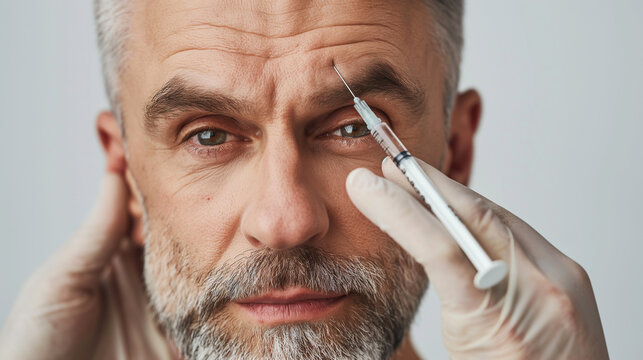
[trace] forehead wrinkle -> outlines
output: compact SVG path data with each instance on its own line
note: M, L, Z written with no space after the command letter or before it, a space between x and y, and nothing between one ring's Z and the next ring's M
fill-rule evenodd
M377 22L371 22L363 17L347 16L346 8L354 10L354 5L342 3L324 3L307 6L305 10L296 9L279 13L276 20L273 15L262 16L256 7L272 10L276 6L268 5L254 6L249 13L235 9L234 13L226 12L226 8L214 13L211 8L202 7L179 10L179 13L192 13L185 16L173 16L175 20L161 26L154 19L159 17L152 15L146 17L148 27L157 31L148 31L148 43L154 47L161 62L184 49L204 49L217 50L233 54L246 55L264 58L279 58L301 50L316 49L333 45L338 42L362 41L370 38L376 41L390 41L390 45L401 51L398 45L389 40L393 35L405 30L406 26L396 21L402 15L385 7L373 5L368 7L368 11L377 15ZM322 16L332 12L337 9L335 16ZM287 5L286 10L291 9L293 4ZM159 9L151 9L153 14ZM285 7L277 5L277 9Z
M188 27L198 30L213 28L225 29L244 34L257 36L266 39L280 39L296 37L312 32L329 28L334 28L353 27L357 26L362 27L366 26L371 27L381 27L390 30L394 30L392 26L385 24L359 22L347 23L327 24L315 27L305 28L299 31L294 31L282 34L268 34L255 31L246 30L229 25L216 24L211 22L195 22ZM168 35L167 37L177 34L184 29L179 29Z
M160 58L162 63L175 55L188 51L201 50L218 51L236 55L250 56L266 59L278 59L305 52L367 42L378 42L387 44L400 53L404 52L400 46L377 30L381 28L393 30L390 26L382 24L378 25L359 23L352 24L335 24L316 27L294 34L275 36L266 35L234 28L224 25L197 25L194 30L198 33L189 33L189 36L183 33L178 33L172 36L188 36L189 42L173 49L166 49L167 53ZM350 35L328 37L326 33L330 29ZM236 33L231 35L225 35L226 32ZM299 40L307 37L308 39ZM219 29L223 31L214 30Z
M368 40L340 42L335 44L326 44L304 50L297 49L281 54L276 55L272 53L265 54L249 53L234 49L218 47L211 48L193 47L182 48L171 53L162 59L162 62L166 62L177 55L197 51L216 51L236 55L259 58L267 60L274 60L286 58L308 52L308 53L318 51L327 50L333 48L353 45L363 43L369 43L378 42L371 39ZM381 42L394 46L395 45L385 40L381 40Z
M161 39L170 36L187 28L200 25L223 26L236 30L272 38L288 37L300 34L319 27L350 25L366 25L390 27L387 23L395 24L394 19L399 19L403 15L384 6L372 4L368 7L368 12L377 12L375 18L377 22L355 22L355 16L350 16L350 12L358 11L362 12L366 11L342 0L333 3L326 0L320 3L316 3L309 1L304 4L296 2L270 1L247 4L227 2L227 6L223 4L215 6L196 6L185 8L148 6L150 16L146 16L146 22L148 26L167 33ZM176 23L165 24L158 26L158 18L163 15L162 11L171 12ZM194 15L182 17L175 15L189 13ZM284 8L284 11L269 11L274 8Z

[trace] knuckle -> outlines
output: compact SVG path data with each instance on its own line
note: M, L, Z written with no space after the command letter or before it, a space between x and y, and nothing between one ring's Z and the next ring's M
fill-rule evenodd
M590 280L589 276L586 270L578 263L572 260L569 269L569 275L573 283L578 284L589 284Z
M495 220L496 216L492 208L486 205L482 200L478 198L475 202L475 205L471 209L469 217L470 222L474 228L479 232L483 233L487 232Z
M591 289L591 282L588 274L584 268L576 262L568 258L567 258L558 277L558 281L563 289L565 289L569 292L576 292L582 289L584 290Z

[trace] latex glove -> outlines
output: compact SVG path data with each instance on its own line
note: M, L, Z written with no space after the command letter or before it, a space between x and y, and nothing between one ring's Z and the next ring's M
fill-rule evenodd
M102 182L99 198L86 222L64 247L37 269L24 285L0 335L0 359L86 359L91 355L98 339L99 326L104 307L104 300L100 291L100 277L113 255L117 251L120 241L127 233L129 220L126 205L127 189L121 174L108 172Z
M486 291L477 290L473 284L475 269L437 218L418 201L413 190L406 179L389 159L382 164L384 179L365 169L357 169L349 174L346 184L348 193L355 206L369 219L423 265L441 303L442 333L446 348L452 359L608 359L603 331L591 285L586 272L576 263L557 250L531 227L517 217L466 187L450 179L436 169L417 159L424 170L492 259L504 259L509 267L508 277L498 286Z

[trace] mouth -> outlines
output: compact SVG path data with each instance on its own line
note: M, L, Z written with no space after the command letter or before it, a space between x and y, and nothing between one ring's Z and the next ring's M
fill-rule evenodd
M293 322L318 320L327 316L334 312L347 298L347 294L317 292L304 288L290 288L283 290L273 290L259 296L241 299L234 302L240 309L244 313L253 320L264 325L273 325Z

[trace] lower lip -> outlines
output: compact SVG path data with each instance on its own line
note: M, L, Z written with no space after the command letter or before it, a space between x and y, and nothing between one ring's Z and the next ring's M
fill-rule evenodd
M253 303L236 303L256 321L262 324L271 325L281 323L285 323L301 321L309 321L322 318L333 312L345 300L346 296L341 296L336 298L318 299L314 299L283 304Z

